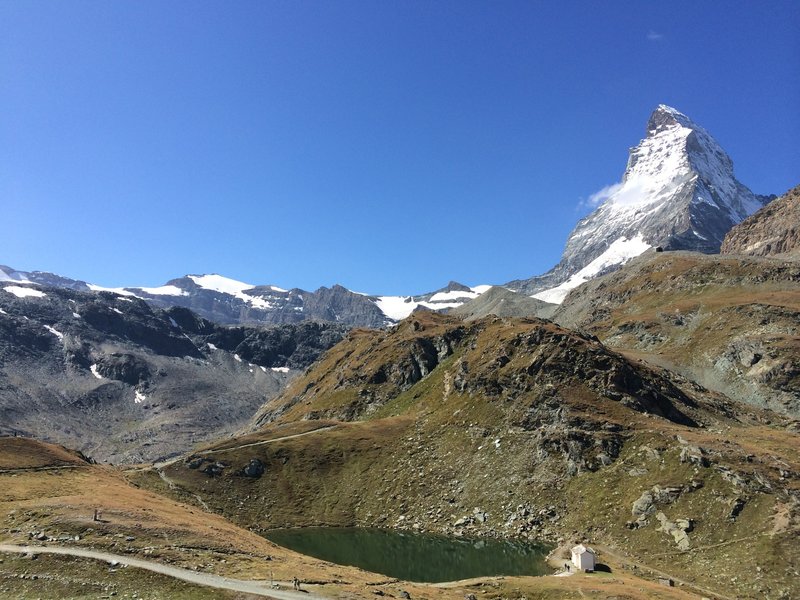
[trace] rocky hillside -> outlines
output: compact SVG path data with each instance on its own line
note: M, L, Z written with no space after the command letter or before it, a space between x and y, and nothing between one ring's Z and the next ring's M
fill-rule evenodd
M0 283L0 433L30 435L71 446L98 460L125 462L149 460L185 451L198 442L224 435L242 425L265 400L278 393L294 373L310 365L322 352L340 340L347 328L310 322L271 328L223 327L200 318L185 309L157 310L143 300L106 292L79 292L64 287Z
M610 351L597 340L541 320L489 318L469 322L431 313L417 313L389 332L355 330L258 414L258 431L213 445L163 469L181 499L199 498L211 509L255 531L298 524L365 525L446 532L452 535L524 536L566 542L585 539L630 563L664 571L725 595L744 598L779 597L793 582L792 541L800 531L800 465L796 450L797 423L732 402L670 373ZM727 545L736 539L749 539L748 544ZM721 544L723 552L707 552Z
M649 252L632 261L619 271L589 282L571 292L553 318L564 326L581 329L596 335L608 346L625 352L629 355L668 368L735 399L800 418L800 267L798 263L772 259L713 256L684 252Z
M725 235L730 229L775 197L757 196L735 178L731 159L708 132L685 115L670 107L661 104L651 115L646 128L646 137L631 150L621 183L609 187L594 198L600 204L596 210L579 222L568 238L561 261L549 272L541 276L511 282L505 286L550 302L561 303L569 290L592 278L615 269L649 248L660 247L671 250L689 250L711 253L718 252Z
M783 196L769 204L735 227L726 235L721 248L721 254L737 254L757 256L777 256L789 259L800 259L800 185L789 191Z
M356 330L348 335L347 342L333 347L314 368L292 383L282 395L267 403L256 417L256 425L277 420L281 422L322 418L344 420L360 419L394 410L387 406L446 361L453 368L449 389L452 393L484 394L504 402L522 395L533 398L559 398L572 388L594 397L612 397L625 405L687 423L694 422L685 412L692 403L671 383L648 371L643 372L620 356L609 352L598 342L541 320L505 321L491 317L469 323L431 313L417 313L391 332ZM526 406L515 406L524 412L516 416L521 422L529 417Z

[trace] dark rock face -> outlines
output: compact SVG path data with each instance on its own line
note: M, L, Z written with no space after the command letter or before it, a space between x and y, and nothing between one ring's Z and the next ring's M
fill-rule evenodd
M203 355L179 330L165 325L163 317L159 317L143 300L131 300L126 303L124 312L115 306L118 302L118 296L109 292L102 292L81 306L81 318L95 330L107 338L123 339L149 349L157 354L172 356L190 356L199 358Z
M349 329L345 326L311 321L261 328L241 326L229 327L218 325L195 315L186 309L175 307L167 310L166 314L188 333L199 346L211 344L215 348L236 354L243 360L265 367L287 367L293 369L304 369L312 363L325 351L340 341Z
M772 202L744 221L736 226L726 235L721 248L721 254L735 254L757 256L773 256L794 259L800 258L800 185L789 191L782 197Z
M116 352L100 358L97 363L96 367L96 371L105 378L120 381L129 385L134 386L145 384L150 380L151 374L147 362L141 358L132 354Z
M0 283L0 434L24 434L74 447L97 459L118 462L152 460L180 452L201 441L230 433L245 423L265 400L278 393L297 370L303 369L343 337L345 326L310 322L265 328L243 327L229 328L207 321L184 308L172 308L168 313L152 307L145 301L108 292L89 292L30 284L16 285L6 270L6 281Z
M322 287L312 294L304 293L304 310L307 314L306 318L312 318L355 326L374 327L381 327L387 325L387 319L377 306L367 297L354 293L339 285L335 285L331 288Z

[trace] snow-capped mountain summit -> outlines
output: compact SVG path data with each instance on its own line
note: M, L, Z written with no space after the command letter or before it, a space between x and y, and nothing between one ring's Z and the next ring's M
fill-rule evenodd
M731 228L774 198L756 195L735 179L732 160L708 132L682 113L666 105L659 105L650 117L645 138L630 151L627 166L621 182L606 188L593 196L597 209L579 222L569 237L561 261L554 269L542 276L508 283L510 288L549 302L561 302L570 290L591 278L615 268L652 247L660 246L668 250L680 249L712 253L718 252L725 235Z

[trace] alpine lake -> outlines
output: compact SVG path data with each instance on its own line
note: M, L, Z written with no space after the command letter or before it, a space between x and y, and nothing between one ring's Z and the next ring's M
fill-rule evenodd
M365 570L408 581L431 583L451 581L483 576L514 575L538 576L549 574L553 570L546 564L546 556L551 549L549 545L528 541L451 537L435 534L368 528L333 528L316 527L273 530L263 534L266 538L279 545L303 554L338 564L355 566Z

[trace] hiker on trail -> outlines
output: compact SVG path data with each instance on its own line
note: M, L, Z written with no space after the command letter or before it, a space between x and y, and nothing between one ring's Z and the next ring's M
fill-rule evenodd
M565 568L567 572L570 572L570 565L567 561L567 563L565 563Z
M294 577L293 578L293 588L295 591L299 591L300 589L300 582L298 578Z

